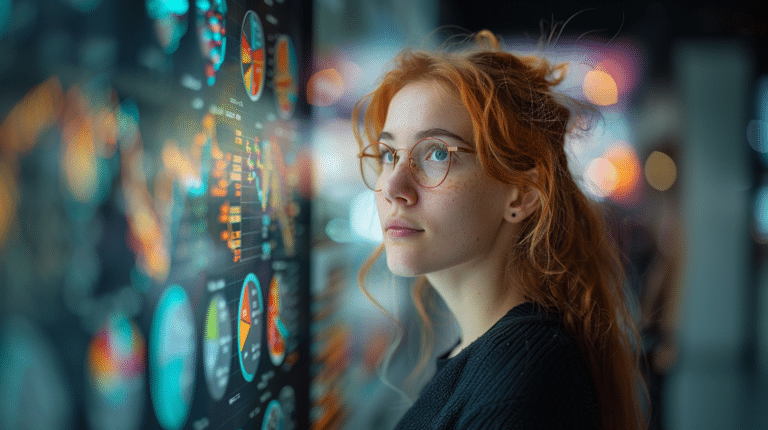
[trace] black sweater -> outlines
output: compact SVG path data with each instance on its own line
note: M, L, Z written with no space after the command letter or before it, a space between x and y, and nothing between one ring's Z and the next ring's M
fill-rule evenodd
M438 359L436 374L398 424L397 430L452 429L599 429L596 399L589 373L573 341L569 338L556 317L542 312L532 304L526 303L513 308L487 332L454 357Z

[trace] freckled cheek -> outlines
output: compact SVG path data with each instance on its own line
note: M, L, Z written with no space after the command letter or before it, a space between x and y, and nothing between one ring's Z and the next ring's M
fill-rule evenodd
M479 242L481 238L477 234L477 225L479 221L475 199L470 199L468 195L456 195L446 201L447 204L442 208L442 213L441 217L443 221L442 231L447 243L454 247L460 247L462 248L475 242Z
M460 193L464 192L471 187L470 183L466 181L461 181L446 179L440 186L441 191L449 192L452 194Z
M487 205L487 196L484 195L484 187L476 182L466 182L462 183L456 182L452 182L447 185L445 189L447 196L452 202L454 210L458 212L464 209L473 208L473 212L482 211Z
M450 182L446 188L450 193L445 200L447 204L444 208L446 212L445 220L450 232L450 243L454 246L462 247L473 246L489 239L489 235L493 235L494 231L491 227L497 218L492 215L496 207L488 193L495 191L485 185L480 181L472 183L464 183Z

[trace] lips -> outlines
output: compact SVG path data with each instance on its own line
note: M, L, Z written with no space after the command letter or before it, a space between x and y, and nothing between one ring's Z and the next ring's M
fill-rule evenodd
M391 237L398 238L408 237L416 235L424 231L424 230L416 227L410 223L398 220L395 220L387 222L385 230L386 234Z

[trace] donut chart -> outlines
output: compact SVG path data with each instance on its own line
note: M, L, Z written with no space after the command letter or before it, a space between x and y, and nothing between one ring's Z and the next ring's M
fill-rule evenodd
M194 390L196 359L196 349L194 315L190 300L183 287L173 284L165 290L158 303L151 325L149 351L150 373L150 392L156 416L161 426L167 430L174 430L183 427L189 413Z
M279 396L279 400L282 410L285 423L284 430L294 430L296 425L295 420L295 403L296 397L294 389L291 386L287 385L281 389Z
M262 25L258 15L252 11L248 11L245 16L242 24L241 37L241 71L243 78L244 85L249 97L252 101L256 101L261 97L263 90L265 78L264 67L265 52L264 45L264 33Z
M239 306L238 331L238 355L243 376L247 382L252 381L256 373L261 355L261 344L262 338L261 321L263 313L263 303L262 294L259 282L254 274L250 273L246 277L244 281L240 296Z
M283 412L280 403L276 400L272 400L267 406L262 425L262 430L284 430L285 425L284 422L285 422Z
M205 378L211 397L217 401L222 398L228 384L232 349L232 332L230 314L228 310L226 301L221 293L218 293L211 298L206 315L205 330L203 342L203 357Z

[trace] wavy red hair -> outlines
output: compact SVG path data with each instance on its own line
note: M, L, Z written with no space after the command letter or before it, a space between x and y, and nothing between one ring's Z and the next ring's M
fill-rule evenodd
M484 171L496 180L538 190L541 205L524 223L520 239L509 254L505 279L528 300L559 312L566 329L577 343L589 368L598 397L602 426L607 429L644 429L644 421L639 399L642 388L636 349L637 328L628 308L623 269L615 244L610 238L601 210L583 194L569 171L565 148L565 136L574 130L572 108L589 108L554 92L552 88L564 80L567 64L553 65L542 57L513 55L500 49L498 39L486 30L475 35L476 47L458 52L429 52L406 50L396 57L393 68L384 75L378 87L359 102L353 112L353 131L361 149L378 138L385 121L389 104L396 93L410 82L434 81L455 93L470 113L478 159ZM431 327L423 301L425 278L416 281L413 295L416 306L427 327ZM372 263L382 253L380 246L360 271L359 282L365 292L364 279ZM433 345L428 332L422 342ZM538 174L534 177L525 173L534 168ZM422 353L422 365L428 357Z

